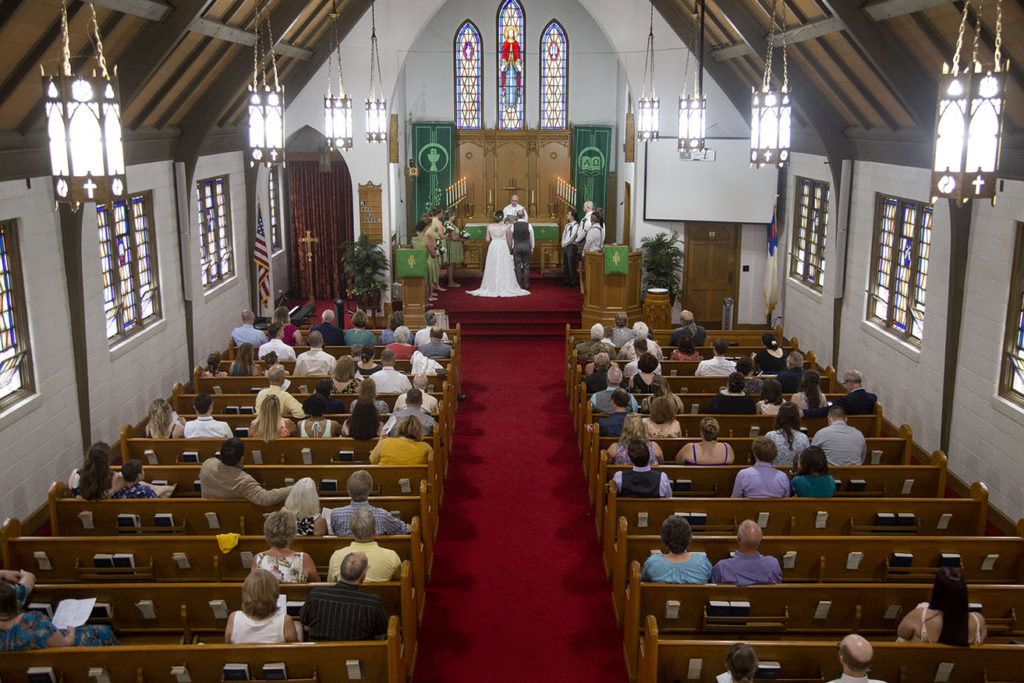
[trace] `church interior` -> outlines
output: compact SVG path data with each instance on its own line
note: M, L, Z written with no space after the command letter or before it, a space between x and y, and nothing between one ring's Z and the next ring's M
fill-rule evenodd
M1024 681L1024 2L1022 0L0 0L0 679L4 681ZM280 508L204 495L200 472L228 442L156 434L152 407L159 398L183 424L204 418L203 403L244 448L243 471L269 491L312 480L326 520L359 500L350 486L366 469L374 479L368 501L405 522L405 531L376 542L398 554L391 581L362 583L358 592L381 597L387 627L375 639L236 645L223 632L252 600L246 597L255 553L267 550L270 514ZM703 375L704 362L755 358L741 393L770 403L766 347L780 369L820 378L820 413L795 401L796 428L812 438L838 421L858 435L863 464L836 464L829 498L740 496L733 490L771 432L793 433L775 413L805 387L781 389L772 413L718 415L708 404L733 393L733 377ZM377 390L381 424L418 387L433 430L418 437L428 455L421 463L374 464L384 443L408 437L349 436L370 367L391 362L403 389ZM776 585L649 580L648 564L688 556L715 564L743 551L751 527L782 571ZM292 357L315 352L316 325L336 319L345 344L325 341L332 374L295 372L297 361L262 362L237 373L242 344L235 332L254 315L258 339L284 333ZM168 495L149 500L74 496L72 473L103 443L115 482L139 460L147 482ZM300 620L349 533L297 535L292 547L314 563L315 583L280 583L279 617ZM255 437L263 397L278 367L300 405L293 433ZM950 646L942 620L939 579L952 575L969 601L962 618L971 642ZM639 438L659 457L648 501L623 485L649 458L633 459L622 424L641 425ZM340 410L325 413L344 436L305 438L317 382ZM474 296L484 290L507 234L515 295ZM19 638L35 609L54 634L77 628L77 642ZM604 325L614 367L622 366L627 402L619 405L608 358L596 351ZM415 351L437 326L451 355L436 360ZM654 435L654 404L674 406L671 436ZM61 601L86 601L79 622L56 620ZM728 459L702 468L699 447L723 446ZM605 421L621 409L644 415L621 424L605 434ZM846 397L863 389L878 399L862 413ZM686 522L686 543L677 552L666 529ZM757 653L745 673L734 643ZM114 642L85 642L91 627L113 636ZM682 328L698 361L676 346ZM374 343L359 343L347 331L373 332ZM921 618L913 639L903 618Z

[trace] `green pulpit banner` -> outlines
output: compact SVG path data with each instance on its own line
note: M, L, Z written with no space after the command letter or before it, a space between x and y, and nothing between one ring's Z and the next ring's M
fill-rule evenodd
M539 225L534 225L534 234L535 240L556 240L560 239L558 226L550 224L543 224Z
M616 274L626 275L628 271L628 263L629 255L627 246L607 245L604 248L604 271L605 275Z
M418 170L418 175L413 179L412 196L412 217L414 223L422 213L428 211L434 206L446 207L445 190L454 183L454 144L455 126L450 123L413 123L412 128L412 157Z
M397 278L410 277L427 277L427 253L425 249L403 249L396 250L396 254L395 261Z
M606 206L612 136L613 128L604 126L575 126L573 130L572 153L572 183L577 189L578 212L583 216L583 202L592 201L595 207L604 208L607 216L610 208Z
M477 240L482 240L486 239L487 231L487 225L477 224L467 225L464 228L470 233L470 239Z

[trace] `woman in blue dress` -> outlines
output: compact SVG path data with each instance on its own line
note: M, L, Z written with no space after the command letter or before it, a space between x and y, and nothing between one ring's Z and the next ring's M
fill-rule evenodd
M110 626L94 625L74 627L64 630L57 629L45 613L34 611L24 612L24 606L35 580L30 573L6 571L0 577L0 621L0 651L17 651L58 647L97 646L120 645Z

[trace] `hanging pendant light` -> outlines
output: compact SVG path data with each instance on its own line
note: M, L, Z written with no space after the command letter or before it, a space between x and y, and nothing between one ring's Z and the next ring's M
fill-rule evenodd
M388 121L387 104L383 94L383 87L380 70L378 46L375 25L375 15L374 4L371 2L371 43L370 66L369 95L365 102L366 116L366 136L368 142L385 142L387 138Z
M66 1L62 0L61 14L62 63L57 73L47 77L43 70L43 82L53 184L57 202L68 202L76 211L82 202L106 203L124 197L127 189L116 68L112 77L108 72L94 6L89 2L99 73L72 75Z
M660 113L660 101L656 95L654 77L653 14L654 5L652 0L651 7L650 23L641 96L637 106L637 135L639 140L644 141L657 140L659 135Z
M331 32L332 42L337 59L338 79L338 96L332 96L332 67L330 57L328 61L328 82L327 91L324 100L325 128L324 132L330 150L351 149L353 144L352 123L352 99L346 95L343 82L340 42L337 26L338 15L336 7L336 3L332 2L331 25Z
M270 22L265 2L261 0L258 6L256 25L256 40L254 46L254 69L248 104L250 165L262 163L269 167L275 163L285 163L284 138L284 88L279 84L274 45ZM267 67L263 67L262 42L261 29L265 23L269 64L272 74L272 87L267 80Z
M690 55L688 50L684 67L684 91L679 100L678 123L678 148L680 152L697 152L704 149L706 138L706 99L702 90L703 77L704 15L704 0L699 0L698 9L699 13L695 27L695 33L699 31L698 63L694 74L693 95L687 96L685 89L688 74Z
M792 109L788 84L788 62L784 31L782 37L783 83L779 89L773 89L771 80L778 0L773 0L765 66L760 90L754 89L752 99L751 136L751 165L761 167L774 164L780 167L789 160L791 141L791 127ZM782 25L784 17L780 17L778 22Z
M986 70L978 60L978 40L983 27L982 18L983 2L979 0L975 20L975 32L970 63L961 70L960 57L971 0L965 0L952 65L944 64L939 81L939 94L931 185L931 202L940 197L953 198L963 203L970 199L989 198L995 205L996 195L996 176L999 164L1003 113L1005 106L1005 83L1009 62L1001 63L1002 0L996 0L997 14L993 66Z

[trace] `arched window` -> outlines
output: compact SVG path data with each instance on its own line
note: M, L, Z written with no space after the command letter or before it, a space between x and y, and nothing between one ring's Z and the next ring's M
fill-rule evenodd
M567 84L568 62L568 40L564 29L558 21L551 21L543 31L540 43L540 50L542 66L540 79L541 89L540 129L564 129L567 125Z
M498 42L500 46L498 54L498 86L497 91L498 113L497 117L499 129L524 129L525 110L524 97L525 93L524 70L525 55L522 48L525 22L523 9L517 0L503 0L498 11L497 22Z
M479 32L475 25L467 19L456 33L454 47L455 95L456 127L460 129L479 129L482 125L482 44Z

